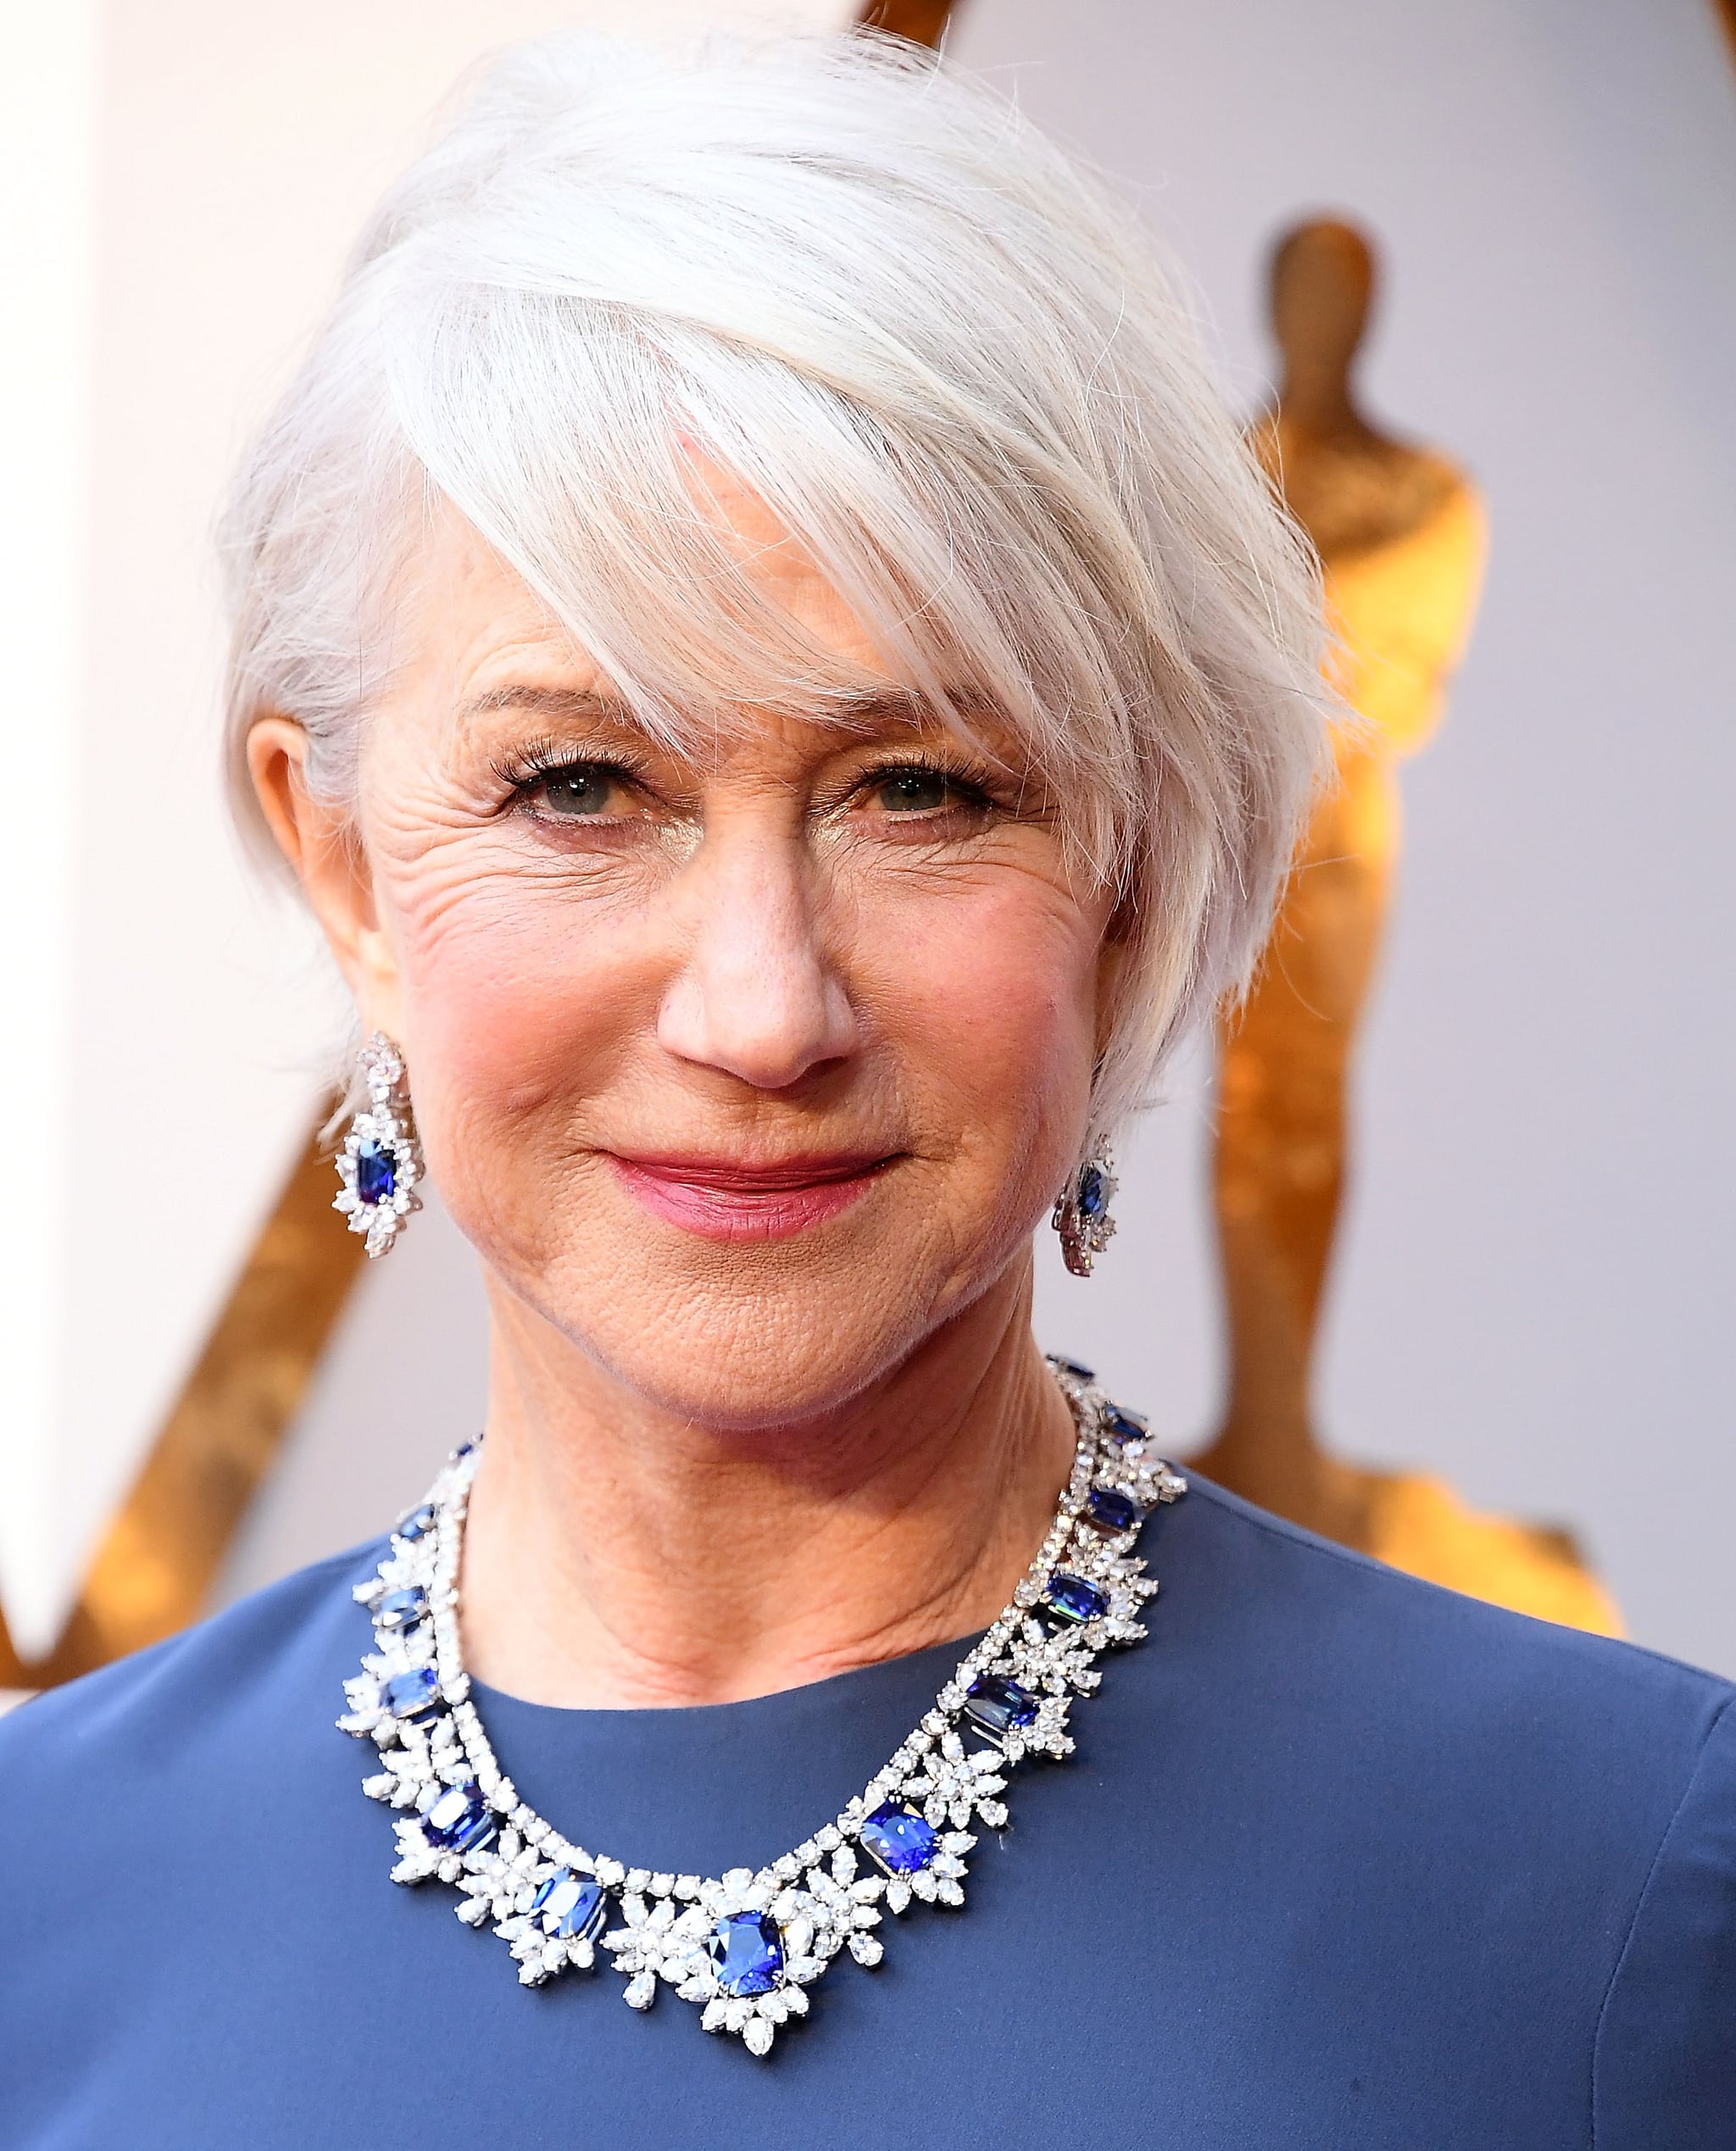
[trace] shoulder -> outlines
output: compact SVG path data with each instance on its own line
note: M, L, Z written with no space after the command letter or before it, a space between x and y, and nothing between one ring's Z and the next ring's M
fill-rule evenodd
M140 1788L173 1776L176 1762L201 1756L243 1731L251 1737L286 1715L284 1707L305 1687L321 1687L329 1720L342 1707L338 1682L366 1642L351 1594L378 1559L383 1542L376 1542L309 1566L164 1642L30 1700L0 1720L0 1816L28 1809L41 1822L64 1810L65 1795L78 1788L81 1805L130 1775Z
M1182 1627L1208 1654L1237 1655L1249 1676L1281 1671L1283 1686L1311 1707L1379 1707L1390 1740L1488 1754L1505 1745L1516 1760L1560 1753L1590 1754L1679 1787L1736 1689L1717 1676L1627 1643L1528 1618L1418 1580L1309 1533L1195 1476L1187 1498L1157 1520L1148 1543L1164 1585L1162 1621Z
M189 2053L209 2074L225 2025L247 2020L248 2038L267 2042L258 2019L225 2017L230 1988L246 1976L331 1987L345 1931L323 1924L318 1910L377 1861L377 1819L356 1796L356 1752L334 1725L370 1630L351 1592L377 1557L376 1548L338 1556L295 1575L161 1644L25 1704L0 1721L0 1846L6 1847L5 1887L0 1893L0 2106L7 2144L116 2141L114 2115L130 2100L144 2098L141 2139L153 2142L184 2090ZM108 2130L88 2136L73 2118L89 2101Z
M1238 1861L1251 1842L1286 1847L1285 1868L1328 1876L1364 1907L1368 1932L1429 1962L1437 2015L1449 2018L1455 1981L1486 2012L1490 1980L1501 1979L1538 2048L1545 2020L1580 2056L1599 2146L1728 2144L1711 2119L1736 2113L1736 1687L1715 1676L1625 1643L1537 1621L1421 1582L1311 1536L1196 1478L1184 1500L1154 1520L1145 1544L1163 1587L1150 1616L1156 1721L1188 1745L1211 1799L1235 1809Z

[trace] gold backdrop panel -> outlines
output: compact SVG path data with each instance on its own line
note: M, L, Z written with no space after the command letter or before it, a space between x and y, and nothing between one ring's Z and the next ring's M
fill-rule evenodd
M1226 1420L1199 1465L1244 1495L1314 1530L1429 1580L1542 1617L1604 1632L1620 1633L1619 1615L1564 1532L1476 1515L1433 1477L1360 1470L1329 1454L1312 1416L1312 1359L1347 1169L1346 1088L1351 1053L1380 946L1400 837L1397 761L1424 744L1441 721L1447 681L1464 650L1480 586L1486 539L1481 500L1466 475L1441 454L1383 436L1355 409L1349 382L1372 296L1374 262L1368 242L1350 226L1321 220L1297 227L1278 247L1272 270L1272 320L1286 365L1283 393L1252 435L1256 450L1321 557L1336 642L1332 682L1356 717L1338 735L1336 786L1317 807L1255 989L1221 1035L1214 1187L1231 1350Z
M933 47L940 45L954 9L954 0L868 0L859 13L862 27L879 30L904 37L912 42Z

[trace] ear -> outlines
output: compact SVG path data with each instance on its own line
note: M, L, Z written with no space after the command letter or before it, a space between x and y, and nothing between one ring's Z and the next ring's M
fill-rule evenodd
M305 779L310 743L302 725L292 719L273 713L256 719L247 740L248 768L262 814L318 920L360 1013L364 1032L377 1027L398 1036L398 972L394 953L381 929L370 864L352 816L311 792Z

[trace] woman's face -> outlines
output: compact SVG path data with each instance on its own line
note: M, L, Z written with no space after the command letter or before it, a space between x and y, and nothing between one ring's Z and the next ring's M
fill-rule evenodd
M626 1383L667 1409L710 1424L750 1427L819 1415L845 1402L1010 1270L1075 1161L1110 981L1109 899L1069 873L1054 799L985 766L893 689L864 695L851 728L753 715L691 760L649 740L511 574L454 518L423 563L415 649L363 746L358 848L331 843L308 874L369 1026L402 1043L428 1165L448 1208L504 1290ZM737 488L725 511L767 594L866 678L882 672L863 629L801 552Z

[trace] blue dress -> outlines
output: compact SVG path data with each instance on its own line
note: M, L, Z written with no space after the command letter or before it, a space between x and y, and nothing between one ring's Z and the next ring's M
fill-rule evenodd
M350 1593L380 1555L373 1546L313 1567L170 1642L25 1706L0 1725L0 2143L8 2151L470 2151L492 2146L755 2151L1088 2151L1094 2146L1422 2151L1708 2151L1736 2146L1736 1692L1706 1673L1438 1592L1326 1544L1199 1481L1143 1541L1161 1584L1146 1644L1107 1659L1102 1692L1075 1715L1076 1757L1023 1769L1005 1838L978 1846L965 1909L914 1908L875 1970L840 1961L765 2061L669 1996L638 2016L608 1970L524 1989L503 1943L457 1922L450 1889L392 1885L390 1815L359 1791L366 1751L332 1726L370 1629ZM765 1862L800 1841L880 1767L960 1654L951 1645L756 1701L670 1711L559 1711L479 1691L496 1751L526 1798L570 1836L659 1868L711 1873Z

